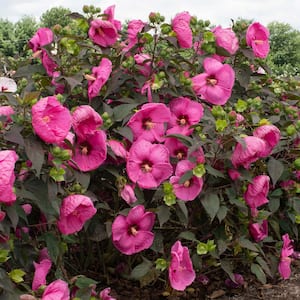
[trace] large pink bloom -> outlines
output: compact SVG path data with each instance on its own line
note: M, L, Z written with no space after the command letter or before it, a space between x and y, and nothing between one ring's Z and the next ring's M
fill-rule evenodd
M112 289L108 287L108 288L103 289L99 294L101 300L117 300L117 299L109 295L111 290Z
M142 188L149 189L158 187L163 181L167 179L172 175L173 169L170 163L169 158L169 152L167 148L163 145L159 144L151 144L150 142L143 140L139 140L134 143L131 147L128 155L126 169L128 175L132 182L136 183Z
M191 17L189 13L187 12L183 12L177 14L172 21L172 28L175 33L179 44L181 48L191 48L192 46L192 31L190 27L190 21Z
M258 212L257 213L257 208L269 202L268 198L267 197L269 190L269 184L270 180L269 176L265 175L258 175L260 176L256 176L248 186L246 192L244 193L244 197L247 204L250 207L252 216L256 216Z
M72 116L72 126L75 132L78 137L83 138L88 134L90 134L96 131L103 123L103 121L101 117L91 106L87 105L83 105L79 106L73 111Z
M264 220L260 223L250 223L249 226L249 231L252 237L255 241L255 242L259 242L266 238L268 235L268 221L266 220Z
M169 151L171 157L175 157L179 160L185 159L187 158L188 148L185 144L182 143L179 139L171 137L167 137L164 143L165 147L166 146Z
M212 104L219 105L224 105L230 97L231 95L235 79L235 75L234 71L231 66L227 64L223 64L217 60L212 58L205 58L203 64L205 72L201 74L195 76L191 78L192 82L192 87L195 93L203 99L208 102Z
M266 147L265 152L263 156L265 157L271 154L271 153L273 149L278 143L280 140L281 134L280 136L280 131L276 126L272 125L262 125L254 130L252 135L260 138L265 141L266 145Z
M158 142L163 141L163 137L165 133L165 123L169 122L171 114L169 108L165 104L161 103L147 103L142 106L140 110L135 113L130 119L127 125L130 127L133 133L134 140L143 139L151 142L158 141Z
M41 300L69 300L70 298L70 294L69 290L68 285L65 281L59 279L54 281L46 287L42 296Z
M244 145L241 143L237 143L232 155L231 160L234 167L237 168L242 165L245 169L249 169L251 164L252 163L256 161L260 158L265 156L266 150L266 145L265 141L260 138L252 136L247 136L243 138L244 144Z
M127 255L131 255L137 253L146 249L150 248L152 244L154 239L154 235L151 231L154 224L155 218L155 214L152 212L145 212L145 209L143 205L138 205L130 210L127 216L121 215L117 216L112 225L112 238L114 246L121 252Z
M258 22L253 22L248 28L246 34L246 39L247 45L251 47L253 51L255 56L259 58L266 58L270 50L269 37L269 32L268 28L267 28Z
M171 260L169 268L169 280L172 288L179 291L182 291L195 280L195 273L189 253L188 247L182 245L180 241L178 241L171 247Z
M49 44L53 41L53 32L48 28L39 28L32 38L29 41L29 47L35 52L41 49L41 47L42 47Z
M70 195L63 199L60 209L60 215L59 219L57 223L59 229L61 233L66 235L76 233L82 229L86 221L90 219L95 215L97 211L93 204L93 203L89 197L82 195L78 195L74 194Z
M202 104L201 104L186 97L180 97L174 99L169 103L169 107L171 112L171 118L169 124L173 132L180 133L186 135L192 134L193 130L189 127L196 124L198 124L203 115L204 110Z
M175 194L178 199L185 201L192 201L198 196L202 189L203 185L203 181L202 177L200 178L193 176L188 180L187 180L183 183L179 183L181 178L187 171L191 171L195 166L195 164L188 160L182 160L177 163L177 164L175 172L175 176L170 177L170 182L173 186L173 189Z
M32 107L32 125L35 132L41 139L48 143L58 143L64 140L68 133L71 127L71 115L70 111L59 102L55 96L50 96L41 99L35 104Z
M288 234L286 234L282 236L283 243L281 251L280 260L278 267L278 270L280 274L283 279L287 279L290 277L291 273L291 267L290 269L291 260L290 256L292 255L294 251L293 246L293 241L291 240L290 239Z
M88 96L90 100L98 95L100 91L103 86L107 81L109 78L112 71L112 62L107 58L102 58L98 67L93 67L92 70L92 75L88 75L86 76L88 80Z
M138 43L138 35L142 30L144 28L145 24L143 21L139 20L132 20L128 22L128 27L127 31L128 37L128 43L123 49L123 51L128 51Z
M107 156L106 137L105 131L98 130L90 134L87 134L83 137L78 137L77 141L75 145L75 152L72 159L75 163L71 163L72 166L79 169L84 172L90 171L96 169L101 165L102 165L105 160Z
M97 44L103 47L108 47L114 44L116 41L118 37L118 30L122 29L121 28L121 24L120 21L114 19L114 10L115 6L113 5L114 6L109 6L104 12L105 16L101 19L96 19L91 22L89 31L88 32L89 36L95 44Z
M48 254L47 249L48 248L44 248L41 252L41 253L38 264L37 262L33 262L35 270L33 279L32 284L32 290L35 291L40 287L43 285L46 285L46 277L50 270L52 265L52 263Z
M12 121L11 116L12 115L14 114L14 109L10 106L0 106L0 118L4 116L6 117L5 123L11 122Z
M213 34L214 33L216 40L216 45L225 49L226 51L232 55L237 51L239 47L239 43L237 38L234 32L231 28L223 28L220 26L218 26L212 29Z
M14 150L2 150L4 151L0 151L0 203L4 203L5 204L10 205L14 203L16 199L16 196L14 192L13 187L15 179L14 169L16 161L18 160L18 156Z
M137 64L137 68L138 70L143 76L148 77L151 75L152 71L151 62L151 58L148 54L144 53L140 54L135 54L134 57L135 63Z

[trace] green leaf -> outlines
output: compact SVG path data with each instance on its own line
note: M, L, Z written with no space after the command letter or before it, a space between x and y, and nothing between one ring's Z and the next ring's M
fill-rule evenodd
M177 201L178 207L180 209L176 209L177 216L179 217L180 221L181 222L186 226L187 226L189 218L188 217L188 211L186 207L186 203L183 201L179 200Z
M42 145L40 141L33 137L28 137L30 138L25 139L25 150L26 154L31 162L32 162L32 168L37 171L36 172L36 176L39 177L44 161L44 150Z
M170 137L171 138L175 138L177 139L185 145L189 147L193 145L193 139L187 136L179 134L170 134L166 136L166 138Z
M131 279L138 280L147 274L150 270L152 266L152 262L143 257L143 262L135 267L134 268L131 273L130 276Z
M266 273L271 277L272 277L272 274L270 269L267 263L262 257L258 256L257 255L256 260Z
M243 248L245 248L255 252L258 252L258 250L254 243L253 243L249 240L242 237L238 240L240 246Z
M6 208L6 212L11 222L14 229L16 229L17 225L18 225L19 217L16 210L15 206L9 206Z
M234 283L235 281L235 279L233 271L233 267L232 262L228 261L229 260L222 259L221 262L221 267L227 274Z
M217 217L220 223L226 216L228 211L228 209L225 205L221 205L218 211L217 216Z
M21 133L21 132L23 129L23 127L16 125L15 123L10 129L4 132L4 139L7 141L9 141L17 144L23 147L24 147L25 143L24 144L24 139Z
M9 256L10 250L4 249L0 249L0 263L4 263L5 262L10 258Z
M275 159L272 157L271 156L267 164L268 172L272 180L273 185L275 186L276 183L281 176L284 170L284 166L283 165L280 161Z
M58 239L55 234L54 234L50 232L43 234L43 236L42 236L46 243L49 254L52 260L52 261L56 263L59 255L60 253L60 243Z
M184 239L192 241L198 241L194 233L190 231L184 231L182 232L178 235L179 240L180 239Z
M205 168L206 170L208 174L209 174L215 177L225 178L225 175L223 173L207 164L206 163Z
M12 270L12 271L8 273L9 278L13 281L18 284L19 283L23 282L24 280L23 278L26 274L23 270L19 269L16 269Z
M83 276L85 275L81 275L77 277L75 285L79 288L81 289L94 286L94 285L98 284L98 282L90 278Z
M191 179L193 176L193 170L188 170L190 171L185 172L181 177L178 182L179 184L183 184L187 181Z
M251 266L251 271L257 278L262 284L266 284L266 276L261 267L261 266L255 263L252 263Z
M136 104L122 104L117 106L113 108L113 112L114 120L116 121L120 121L124 120L125 117L131 113L133 109L137 107L138 103L134 103Z
M160 225L161 228L165 222L166 223L169 219L171 214L170 211L170 210L166 205L162 205L158 207L156 213L157 214Z
M211 219L212 222L214 219L220 207L220 200L217 194L210 193L206 193L202 199L201 198L201 202L205 210Z

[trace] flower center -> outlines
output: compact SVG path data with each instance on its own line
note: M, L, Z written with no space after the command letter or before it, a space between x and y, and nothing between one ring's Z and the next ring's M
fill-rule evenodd
M213 86L215 86L217 83L217 79L209 77L206 79L207 84Z
M191 183L191 182L192 181L188 180L184 182L183 185L186 189L187 188L190 187Z
M175 153L177 158L177 159L181 160L185 158L186 154L185 151L181 150L179 150Z
M262 40L254 40L255 44L260 45L261 45L265 42Z
M188 120L187 116L183 115L179 117L177 121L180 126L184 126L188 124Z
M102 29L101 28L97 28L97 31L100 36L104 36L104 33Z
M143 128L147 130L149 130L153 128L154 128L155 125L150 118L143 120Z
M134 235L132 236L136 236L138 232L138 230L136 229L138 229L136 225L132 226L131 226L129 230L129 234Z
M80 145L80 150L81 154L86 155L88 155L90 151L90 146L86 143L84 143Z
M51 119L49 116L44 116L42 119L45 123L49 123Z
M8 90L8 88L3 86L1 88L2 93L3 92L4 92Z
M142 171L145 173L151 172L152 170L152 165L148 162L146 162L142 164L141 167Z

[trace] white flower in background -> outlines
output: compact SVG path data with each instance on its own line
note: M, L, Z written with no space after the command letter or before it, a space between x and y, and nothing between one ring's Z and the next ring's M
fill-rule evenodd
M12 93L17 91L17 85L15 81L13 79L5 77L0 77L0 93L6 92L10 92Z

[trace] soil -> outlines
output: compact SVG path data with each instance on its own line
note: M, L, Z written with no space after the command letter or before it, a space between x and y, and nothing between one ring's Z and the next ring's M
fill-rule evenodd
M276 300L300 300L300 274L299 270L300 266L300 260L293 264L293 272L289 280L284 280L277 279L272 283L268 283L263 285L250 275L249 278L245 278L245 285L236 289L230 289L225 286L223 281L216 277L215 281L206 286L200 284L194 283L183 292L174 291L173 289L168 290L156 283L153 287L145 286L147 287L132 286L132 282L124 281L119 279L117 282L111 282L112 291L111 295L116 297L119 300L136 300L140 299L145 300L206 300L214 299L221 300L255 300L259 299Z

